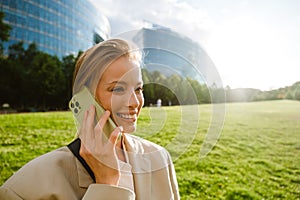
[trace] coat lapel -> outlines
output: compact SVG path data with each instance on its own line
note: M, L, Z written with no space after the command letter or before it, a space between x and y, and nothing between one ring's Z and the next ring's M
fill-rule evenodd
M78 175L79 182L79 186L83 188L88 188L89 185L95 182L93 180L91 177L84 167L83 166L78 159L76 159L76 163Z

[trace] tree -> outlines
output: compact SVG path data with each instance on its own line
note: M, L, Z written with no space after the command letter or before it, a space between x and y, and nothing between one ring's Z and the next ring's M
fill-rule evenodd
M198 80L196 80L189 78L184 78L176 74L173 74L169 76L164 75L158 71L149 72L145 69L142 69L143 78L144 82L144 87L145 105L156 104L157 99L161 99L164 105L169 105L170 102L172 105L176 105L180 104L183 105L187 105L203 103L209 103L211 102L210 98L210 94L209 90L205 84L201 84Z
M0 69L1 73L0 72L1 84L0 90L1 96L1 101L0 103L8 103L13 107L22 107L24 95L23 91L23 87L27 84L24 85L24 80L26 80L25 76L24 78L25 73L23 63L22 63L25 53L22 42L20 42L9 47L9 53L8 58L1 58Z
M82 52L79 52L76 58L72 55L64 57L62 61L58 59L58 57L49 55L38 50L37 46L33 43L29 45L27 49L24 49L23 42L19 42L10 46L7 58L0 57L0 105L4 103L9 103L13 109L25 111L33 110L66 109L72 94L72 78L75 64Z
M22 80L22 74L20 66L15 64L12 60L1 58L0 59L0 105L5 104L3 103L8 103L9 105L14 107L21 104L22 100L22 95L20 95L20 89L22 86L23 81Z
M3 22L4 14L4 13L0 11L0 40L3 41L8 41L9 37L9 33L11 29L11 27L7 24Z
M154 103L154 101L155 97L153 84L151 79L152 79L151 75L149 71L145 69L142 69L142 74L144 85L144 92L143 90L145 101L145 105L149 105L153 103Z
M56 56L52 56L45 53L39 52L34 58L31 64L31 67L28 74L29 78L31 81L31 91L35 93L32 100L32 106L37 107L44 110L51 108L59 107L64 99L63 91L65 91L65 81L63 73L61 66L61 62L59 60Z
M35 57L39 52L35 44L30 44L26 51L23 46L23 42L18 43L14 44L9 47L8 57L7 61L9 61L10 65L6 66L10 69L6 69L5 77L6 76L10 78L6 81L8 86L9 93L13 94L11 99L9 99L9 103L15 108L22 110L27 110L31 105L33 98L37 95L36 91L32 91L32 81L29 76L30 71L32 66L31 64ZM12 93L17 92L16 95Z
M71 99L72 95L72 87L73 79L74 67L76 62L76 58L72 54L64 57L63 56L62 63L62 71L64 75L65 83L65 88L64 95L66 98L65 105L67 105L67 102Z
M9 47L8 55L8 59L19 62L23 62L23 61L25 57L25 50L23 46L24 46L24 43L23 42L19 42L14 44Z
M3 53L3 47L2 42L4 41L8 41L9 37L9 33L11 29L11 27L7 24L3 22L4 14L4 13L0 11L0 43L1 41L0 46L0 55L4 54Z
M298 85L299 86L295 89L294 96L295 101L296 100L300 100L300 85Z

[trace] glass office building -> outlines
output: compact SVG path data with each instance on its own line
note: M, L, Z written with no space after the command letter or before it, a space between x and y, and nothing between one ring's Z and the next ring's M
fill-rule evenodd
M38 49L52 55L56 55L61 58L66 55L73 54L77 54L79 50L85 50L95 44L108 38L110 33L110 26L107 18L100 13L88 0L0 0L0 10L5 13L4 22L10 25L12 28L10 35L9 41L4 43L4 53L8 54L8 47L13 44L23 40L25 49L30 44L34 42L37 45Z
M206 52L202 49L200 45L189 38L182 35L169 29L169 28L154 24L151 24L151 27L145 27L138 31L134 35L133 40L139 47L143 48L144 54L144 63L146 68L150 71L159 71L165 75L168 76L175 74L179 75L183 77L188 77L199 81L200 82L204 82L207 69L212 65L212 63Z

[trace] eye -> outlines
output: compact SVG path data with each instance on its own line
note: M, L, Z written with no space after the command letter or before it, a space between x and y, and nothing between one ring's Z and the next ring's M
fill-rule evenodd
M138 93L142 93L143 91L143 87L138 87L138 89L137 87L135 91Z
M114 87L112 90L112 92L120 93L125 91L126 90L122 87Z

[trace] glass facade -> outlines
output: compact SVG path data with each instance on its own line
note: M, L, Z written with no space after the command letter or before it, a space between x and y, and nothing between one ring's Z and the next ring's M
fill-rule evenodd
M168 28L157 25L153 25L153 27L149 28L144 28L137 32L133 38L133 40L139 47L143 48L144 54L144 60L145 68L151 71L161 71L164 75L169 76L173 74L176 74L186 78L187 77L197 80L200 82L205 82L206 70L211 67L212 63L205 51L195 42L190 39L175 32Z
M9 41L4 43L4 53L6 53L9 46L23 40L25 48L33 42L37 44L39 50L60 57L71 54L77 54L79 50L85 50L95 44L108 38L110 33L110 26L107 18L100 13L88 0L0 0L0 10L5 13L4 22L10 25L12 28L10 35Z

